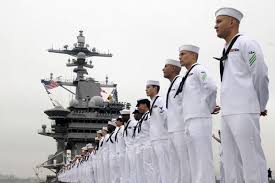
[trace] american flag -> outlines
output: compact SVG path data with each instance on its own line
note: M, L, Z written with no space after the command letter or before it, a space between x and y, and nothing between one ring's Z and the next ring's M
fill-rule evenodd
M41 82L44 86L46 90L55 88L59 86L58 83L54 82L56 81L51 80L47 81L43 79L42 78Z

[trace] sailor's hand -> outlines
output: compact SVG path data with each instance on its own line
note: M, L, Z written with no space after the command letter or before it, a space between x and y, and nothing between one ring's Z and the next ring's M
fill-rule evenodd
M267 116L267 110L264 110L264 111L260 113L260 116Z
M221 108L218 106L216 106L214 110L211 114L218 114Z

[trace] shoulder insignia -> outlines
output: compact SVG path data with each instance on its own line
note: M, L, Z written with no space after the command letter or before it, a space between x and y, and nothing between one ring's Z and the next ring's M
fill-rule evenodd
M256 60L256 53L254 51L250 51L249 54L249 63L251 67L255 62Z

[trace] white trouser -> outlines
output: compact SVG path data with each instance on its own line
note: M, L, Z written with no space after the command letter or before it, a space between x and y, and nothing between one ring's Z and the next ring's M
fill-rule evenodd
M136 182L135 177L135 171L134 173L135 167L135 162L134 164L135 156L135 150L134 145L129 146L131 147L126 148L125 165L125 178L124 183L134 183Z
M267 183L267 169L265 157L261 144L260 131L259 118L259 114L240 114L236 115L222 116L221 131L221 137L222 143L224 164L225 174L225 183Z
M123 183L124 183L125 177L125 152L119 152L121 153L117 153L118 159L118 163L119 161L118 166L119 166L118 171L117 171L120 177L120 182Z
M215 182L215 175L213 162L212 141L212 118L193 118L185 121L185 136L184 140L186 143L188 152L188 156L185 156L185 166L189 166L189 170L187 170L186 174L190 172L191 179L190 183L211 183Z
M109 174L110 176L109 171L110 171L109 164L109 154L107 148L104 152L103 150L103 169L105 182L103 183L110 183L110 179Z
M224 173L224 169L223 160L220 160L220 183L225 183L225 180L224 175L225 177Z
M186 162L185 162L188 156L188 153L186 144L184 141L185 135L184 131L181 131L177 132L170 132L168 135L169 156L169 179L170 179L169 183L191 183L190 170L188 167Z
M156 183L155 177L153 169L152 154L152 147L150 143L144 145L142 151L143 161L144 177L145 175L144 179L145 179L144 183Z
M105 183L104 166L103 168L103 151L100 151L99 153L98 164L97 162L98 167L97 165L98 171L98 181L101 183Z
M143 164L143 145L139 144L136 144L135 154L136 160L136 183L145 183L145 178Z
M118 173L118 169L120 168L119 166L119 162L117 157L114 151L112 155L111 153L109 157L110 163L110 183L120 183L120 173Z
M152 158L153 162L153 168L156 179L156 183L169 183L169 162L168 143L168 139L164 140L155 140L151 142L152 146L153 154Z

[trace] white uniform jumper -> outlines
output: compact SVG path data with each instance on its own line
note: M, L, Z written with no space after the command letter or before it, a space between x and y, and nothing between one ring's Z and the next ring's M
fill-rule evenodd
M119 167L119 163L118 158L116 152L116 141L115 139L117 132L120 128L118 127L116 127L115 131L114 131L111 133L109 138L108 139L108 143L107 141L109 148L109 155L110 175L110 183L120 183L120 174L118 172Z
M166 103L167 111L168 138L169 154L169 168L170 174L169 178L171 183L183 183L185 179L186 180L190 180L187 176L189 176L189 172L187 175L184 174L184 169L186 168L186 164L184 161L183 155L187 155L187 150L184 143L182 139L184 138L184 132L183 134L184 129L182 124L181 109L181 102L179 102L178 96L174 98L175 95L181 81L181 77L180 76L176 76L171 83L167 93Z
M162 98L160 96L156 96L152 99L151 103L150 114L150 138L152 146L153 154L153 166L154 172L156 175L156 182L159 183L169 183L169 163L168 142L168 138L167 119L166 108L163 104Z
M148 110L146 113L144 113L142 117L139 121L137 125L137 129L136 129L138 133L137 138L138 136L140 147L141 145L141 156L139 156L137 157L142 158L137 160L140 165L142 165L137 168L143 170L142 174L144 174L143 181L143 183L149 183L153 182L154 183L156 182L155 177L153 170L152 155L152 148L149 134L150 124L150 115ZM139 173L137 176L140 177Z
M135 171L135 165L134 161L135 155L133 134L134 128L136 124L136 121L134 120L129 119L126 124L125 127L123 134L124 139L126 147L125 163L124 166L125 170L124 172L125 178L124 183L135 183L135 174L134 169Z
M221 135L222 139L222 145L224 156L225 182L228 183L238 182L255 183L267 183L266 162L263 150L261 146L259 116L260 112L264 112L269 97L268 82L268 70L263 58L263 54L259 45L245 36L241 35L236 41L229 53L227 58L224 62L224 70L221 87L221 99L222 121L222 131ZM226 51L228 45L225 48Z
M190 173L191 180L182 180L182 182L191 183L211 183L215 182L215 178L213 161L212 144L212 119L211 114L214 110L216 106L216 100L217 88L214 82L209 75L207 70L201 65L196 63L192 65L191 69L185 74L189 74L184 78L186 79L182 89L182 92L177 95L181 106L181 113L182 117L180 129L184 128L184 137L182 140L186 144L185 148L187 148L187 154L182 154L185 160L186 174Z
M117 174L118 174L120 178L120 182L123 183L123 179L125 174L125 167L124 169L125 163L125 154L126 150L125 143L123 136L124 129L124 125L121 126L117 128L119 129L117 130L115 136L116 148L116 152L118 163L117 161L119 168L118 166Z

